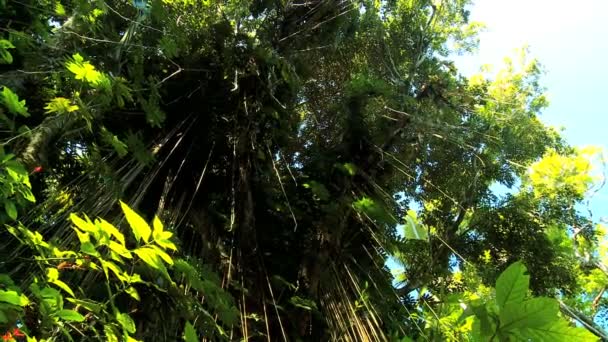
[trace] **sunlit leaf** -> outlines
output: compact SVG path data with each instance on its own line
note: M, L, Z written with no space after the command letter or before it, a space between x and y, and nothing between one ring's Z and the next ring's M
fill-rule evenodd
M199 342L199 340L196 331L192 325L188 320L185 325L184 332L184 341L189 342Z
M134 235L137 241L142 240L146 243L148 242L152 231L150 227L146 221L129 207L128 205L121 201L120 200L121 207L131 228Z
M55 316L65 321L74 322L83 322L85 319L85 317L79 313L73 310L60 310L55 313Z
M2 92L0 92L0 101L12 114L19 115L26 117L29 117L28 109L25 105L25 100L19 100L19 97L13 92L8 87L4 86Z
M29 304L29 300L26 296L15 291L9 290L0 290L0 302L3 302L18 306L24 306Z

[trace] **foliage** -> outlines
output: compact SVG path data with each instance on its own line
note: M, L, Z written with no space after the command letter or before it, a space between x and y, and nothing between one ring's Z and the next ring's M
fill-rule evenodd
M602 183L593 168L603 162L596 150L569 147L555 130L544 125L538 116L548 104L541 82L542 66L523 48L494 72L488 68L471 77L462 76L450 59L453 54L474 50L482 25L468 21L469 0L314 1L10 0L0 2L0 144L1 223L9 224L0 239L4 327L10 338L23 332L40 339L174 340L387 340L408 335L411 340L513 339L538 337L538 328L588 335L567 324L566 317L604 339L606 335L596 321L608 312L605 229L581 208Z
M123 340L136 341L137 327L131 313L126 311L132 305L141 301L140 291L152 291L173 298L183 298L185 285L198 290L205 290L206 296L226 296L219 287L198 277L195 267L181 259L175 259L167 253L178 249L171 240L173 233L164 229L159 219L155 217L153 239L148 224L128 206L121 202L121 206L129 224L133 239L102 218L92 221L86 216L70 215L70 220L80 243L79 250L61 250L55 243L46 241L40 234L20 225L6 227L22 244L29 246L34 251L32 260L40 269L32 277L31 283L24 289L16 285L8 275L2 274L4 290L0 291L0 325L8 327L15 326L16 322L27 322L19 327L31 340L54 341L59 333L71 340L72 332L78 332L85 340ZM105 293L83 292L78 282L88 277L101 278ZM227 322L226 313L237 308L225 307L228 302L224 302L219 318ZM194 326L186 321L185 329L188 336L197 336ZM220 308L213 298L209 298L209 306L214 309ZM181 281L175 282L169 272L175 277L187 274ZM178 316L188 319L192 312L181 312ZM216 333L223 333L221 326L216 325ZM198 310L204 310L200 303ZM205 284L202 288L197 284Z

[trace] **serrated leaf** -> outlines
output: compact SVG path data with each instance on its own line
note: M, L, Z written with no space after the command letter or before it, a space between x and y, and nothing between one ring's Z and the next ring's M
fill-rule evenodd
M185 325L184 334L184 341L187 342L199 342L198 337L196 331L192 325L188 320Z
M135 237L138 242L141 238L146 244L148 242L151 234L151 229L144 219L140 216L134 211L126 204L120 200L120 204L123 211Z
M153 222L153 235L155 239L164 231L164 227L161 221L158 216L155 216Z
M110 241L108 245L109 249L121 256L129 259L132 258L131 252L125 247L122 245L114 241Z
M153 268L159 271L168 277L168 273L165 266L161 260L156 250L148 247L144 247L142 248L138 248L133 251L138 257L148 265Z
M29 117L29 114L25 105L25 100L20 101L18 96L12 90L5 86L4 86L3 90L0 94L1 101L4 105L12 114L16 115L20 115L25 117Z
M526 274L528 269L520 262L515 262L506 269L498 278L496 284L496 300L500 310L510 304L515 304L523 302L528 290L530 276Z
M156 252L159 257L166 263L170 265L173 265L173 261L171 257L165 252L160 248L156 246L152 246L152 247Z
M105 220L103 219L98 219L97 218L96 223L101 229L103 231L107 233L116 238L116 239L123 247L125 244L125 240L124 236L116 227Z
M85 319L85 317L79 313L73 310L60 310L55 313L55 316L65 321L76 322L83 322Z
M24 295L12 290L0 290L0 302L3 302L22 307L28 305L29 303L29 299Z

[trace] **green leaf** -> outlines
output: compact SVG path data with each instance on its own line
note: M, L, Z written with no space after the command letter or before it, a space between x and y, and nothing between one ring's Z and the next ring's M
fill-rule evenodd
M159 257L166 263L170 265L173 265L173 261L171 257L172 256L170 256L160 248L156 246L151 246L156 252Z
M199 340L196 331L192 325L188 320L185 325L184 334L184 341L189 342L199 342Z
M164 231L164 227L158 216L155 216L153 222L153 235L155 239Z
M405 218L406 222L403 228L403 234L406 239L421 240L428 241L428 229L424 226L418 222L415 216L410 214L411 209Z
M1 101L12 114L16 115L20 115L25 117L29 117L29 113L27 112L27 108L25 105L25 100L20 101L17 95L8 88L9 87L4 86L3 90L0 94Z
M129 287L124 291L126 292L133 298L138 301L140 301L140 297L138 291L133 287Z
M129 333L133 333L136 331L136 327L134 322L130 316L126 313L123 313L117 312L116 317L117 321L120 323L123 328L123 329Z
M294 296L290 298L290 300L291 304L295 306L309 311L316 310L317 310L317 306L315 302L313 300L302 298L298 296Z
M100 229L105 232L116 238L116 239L123 247L125 244L125 239L123 234L114 226L105 220L103 219L97 219L95 223L97 225L99 225Z
M167 231L163 231L157 236L155 236L155 240L156 244L164 249L170 249L176 251L177 249L176 245L169 239L172 237L173 233Z
M548 323L542 326L521 328L510 331L510 335L517 337L517 340L525 341L544 342L585 342L598 341L598 338L587 330L583 328L571 327L567 321L560 319L560 320Z
M55 313L55 316L65 321L76 322L83 322L85 319L85 317L79 313L73 310L60 310Z
M520 262L515 262L506 269L498 278L496 284L496 300L498 305L501 309L510 304L515 304L523 302L528 290L530 276L526 274L528 269Z
M95 247L90 241L86 241L86 242L81 243L81 248L80 250L84 253L89 255L98 257L100 256L99 252L95 249Z
M4 39L0 39L0 64L10 64L13 62L13 58L12 54L7 50L12 49L16 48L15 47L10 41Z
M67 302L68 301L76 305L81 306L87 310L95 313L99 313L102 310L103 306L99 303L89 300L84 300L73 298L67 298Z
M104 332L106 336L106 342L118 342L119 340L114 328L110 325L104 325Z
M132 258L131 252L126 248L122 245L114 241L110 241L108 245L109 248L116 253L121 256L129 259Z
M47 271L47 280L51 283L62 289L73 297L75 297L74 293L70 287L65 283L63 281L59 280L59 271L55 268L48 268Z
M126 279L125 278L121 269L115 264L110 261L100 260L101 265L105 274L107 279L109 279L109 277L108 270L112 271L118 279L122 282Z
M12 290L0 290L0 302L3 302L22 307L28 305L29 303L29 299L24 295Z
M143 247L137 249L133 251L138 257L148 265L153 268L159 271L169 279L170 279L166 268L158 254L156 250L148 247Z
M555 299L540 297L527 300L522 303L511 303L506 305L500 312L500 329L504 331L512 329L537 327L542 326L550 322L558 319L559 304Z
M132 210L128 205L121 201L120 200L120 204L123 211L135 237L138 242L141 238L146 243L148 242L151 234L151 229L144 219Z
M18 212L14 202L10 201L11 200L6 200L4 203L6 213L12 220L16 220L18 216Z

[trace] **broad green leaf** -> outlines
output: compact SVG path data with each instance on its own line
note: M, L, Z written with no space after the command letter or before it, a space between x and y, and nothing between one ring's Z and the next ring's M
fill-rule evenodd
M55 313L55 316L65 321L78 322L83 322L85 319L85 317L79 313L73 310L60 310Z
M508 267L498 278L496 284L496 300L498 305L501 309L510 304L515 304L523 302L528 290L530 276L527 273L526 267L520 262L515 262Z
M517 337L517 340L525 341L544 342L583 342L600 341L597 337L587 330L583 328L572 327L567 321L561 319L541 326L530 328L530 327L515 329L510 331L510 335Z
M121 201L120 202L121 206L124 213L128 222L137 241L141 239L146 243L148 242L151 234L151 229L144 219L132 210L128 205Z
M189 342L199 342L199 340L196 331L192 325L188 320L185 325L184 334L184 341Z
M6 213L12 220L16 220L18 216L17 208L16 207L13 201L9 200L6 200L4 203Z
M120 323L124 330L128 332L129 333L135 333L136 329L136 326L134 322L131 317L127 313L123 313L117 312L116 317L117 321Z
M559 304L555 299L540 297L527 300L522 303L511 303L506 305L500 312L500 329L503 331L520 328L529 328L542 326L550 322L558 319Z
M427 228L419 223L415 217L416 216L412 217L409 213L405 218L406 222L403 226L403 233L405 238L408 239L421 240L428 241L428 232Z
M489 316L488 310L485 304L471 304L469 307L474 314L476 318L475 322L478 326L480 335L485 337L489 337L494 333L496 326L493 319Z
M9 111L10 112L15 115L20 115L25 117L29 117L29 114L25 105L25 100L20 101L17 95L8 88L9 87L4 86L3 90L0 94L0 100Z
M0 302L3 302L18 306L25 306L29 304L29 299L24 295L12 290L0 290Z

